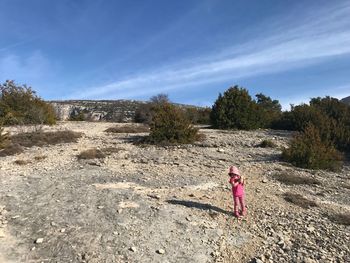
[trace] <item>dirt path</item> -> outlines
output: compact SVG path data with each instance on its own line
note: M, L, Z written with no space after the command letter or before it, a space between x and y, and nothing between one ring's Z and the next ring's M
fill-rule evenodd
M340 182L349 183L349 169L332 176L338 180L329 185L326 173L311 174L307 171L291 168L277 159L280 150L255 147L260 141L267 138L272 139L279 145L285 145L289 134L265 131L249 132L220 132L212 130L203 130L208 139L194 146L168 147L137 147L128 140L134 135L108 135L103 131L114 123L70 123L66 122L50 129L70 129L84 132L85 136L76 144L60 145L41 148L30 148L20 155L0 158L0 262L247 262L251 260L267 262L330 262L349 258L349 227L331 222L323 213L331 201L337 209L349 210L349 189L338 187ZM232 200L228 183L227 170L231 164L236 164L247 177L247 200L249 213L245 220L238 221L232 217ZM286 171L319 178L323 184L314 186L286 186L276 181L270 176L274 173ZM80 151L92 148L114 147L118 150L101 161L78 162L76 156ZM288 191L298 192L318 202L319 207L304 209L286 202L282 195ZM19 166L12 163L19 159L32 160L31 164ZM47 157L41 161L34 161L34 157L39 155ZM327 242L320 241L326 235Z

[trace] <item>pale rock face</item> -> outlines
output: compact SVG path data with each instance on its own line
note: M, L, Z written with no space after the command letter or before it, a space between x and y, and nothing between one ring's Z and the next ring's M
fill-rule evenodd
M55 102L51 103L55 111L56 115L59 120L68 120L70 116L73 111L74 107L73 105L60 103L53 103Z
M103 101L90 101L78 100L76 101L53 101L49 102L53 107L59 120L68 120L71 116L76 116L80 113L83 113L86 119L90 121L103 121L126 122L132 122L134 118L136 109L146 102L127 100Z

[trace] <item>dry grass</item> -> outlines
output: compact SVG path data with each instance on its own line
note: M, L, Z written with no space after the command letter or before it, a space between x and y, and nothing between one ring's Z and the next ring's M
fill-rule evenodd
M106 157L105 152L104 154L101 150L94 148L93 149L89 149L82 152L78 155L77 156L78 159L101 159Z
M100 150L104 153L104 154L109 155L113 153L117 153L121 151L122 149L123 151L123 148L113 147L107 147Z
M113 127L111 127L105 130L105 132L112 133L142 133L149 132L150 130L148 126L144 125L125 125L127 126L123 126L117 127L119 126Z
M82 133L75 132L67 130L63 131L47 132L38 132L22 133L11 137L11 139L12 143L22 145L20 146L29 147L36 146L53 145L63 143L68 143L77 142L78 138L82 137Z
M19 160L15 160L14 163L18 165L25 165L31 163L31 161L30 160L26 160L18 159Z
M259 147L266 148L276 148L277 146L273 141L265 139L266 140L263 140L260 144L256 145Z
M336 223L348 226L350 225L350 213L328 213L326 214L325 214L331 221Z
M302 176L291 173L284 172L282 173L277 173L273 175L274 178L279 181L287 185L320 185L321 183L320 181L314 178Z
M36 156L33 158L37 161L39 161L43 160L47 158L47 156L41 155L37 156Z
M41 146L58 144L61 143L68 143L77 142L78 138L82 137L82 133L75 132L67 130L66 131L44 132L41 131L21 133L10 137L10 142L6 145L4 149L0 150L0 157L6 156L13 155L23 152L23 147Z
M317 203L311 200L310 200L299 194L296 194L288 192L284 194L284 198L286 201L301 207L305 209L312 207L316 207L318 206Z
M23 147L21 145L14 143L9 143L4 149L0 150L0 157L8 156L18 154L22 152L23 152Z

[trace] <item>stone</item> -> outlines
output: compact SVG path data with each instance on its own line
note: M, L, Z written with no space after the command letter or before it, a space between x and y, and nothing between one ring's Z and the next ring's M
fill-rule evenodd
M164 254L165 252L165 250L163 249L158 249L156 252L159 254Z
M36 242L34 243L39 244L43 243L44 239L43 238L39 238L34 241Z
M62 233L66 232L65 231L65 228L63 228L59 231Z
M262 181L263 183L267 183L268 181L265 177Z
M105 207L101 205L100 205L96 207L99 209L103 209Z
M4 238L5 236L4 230L1 228L0 229L0 238Z
M135 252L137 251L136 247L133 246L129 248L130 251Z

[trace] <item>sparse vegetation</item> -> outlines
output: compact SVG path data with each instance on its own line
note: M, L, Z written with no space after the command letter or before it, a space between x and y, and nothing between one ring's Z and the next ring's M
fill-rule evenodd
M341 153L335 149L335 148L331 143L322 141L318 130L314 126L310 124L305 130L304 132L298 134L294 137L290 143L289 148L284 149L282 154L282 158L296 166L305 168L314 169L328 169L333 171L337 171L341 168L342 164L343 157Z
M77 156L78 159L101 159L106 157L106 155L100 150L95 148L91 148L93 149L90 149L83 151L79 154Z
M314 178L302 176L295 174L291 172L284 172L282 173L277 173L273 175L274 178L279 181L287 185L320 185L321 183L320 181Z
M8 143L1 151L0 149L0 157L8 156L13 155L19 154L19 153L23 152L23 147L21 145L12 143Z
M124 149L117 147L107 147L100 150L106 155L109 155L113 153L117 153L121 151L122 150Z
M4 133L4 130L2 126L1 125L0 123L0 149L3 149L9 141L9 137L7 133Z
M4 156L13 155L23 152L23 147L26 147L51 145L62 143L70 143L75 142L83 135L80 133L67 130L66 131L46 132L37 132L21 133L10 137L10 141L0 152L0 156Z
M271 140L266 139L264 140L259 144L258 143L258 147L267 148L274 148L278 146Z
M105 132L112 133L142 133L149 132L150 130L149 126L145 125L125 125L121 126L111 127L105 130Z
M51 145L63 143L68 143L77 142L78 138L79 138L83 135L81 133L65 130L66 131L44 132L37 132L23 133L12 136L11 135L11 139L12 143L22 145L20 146L27 147L38 146Z
M21 86L16 85L13 81L8 80L4 84L0 85L0 119L3 123L5 125L32 124L47 124L51 125L56 122L55 118L55 114L53 108L36 95L35 91L25 85Z
M174 106L169 103L164 103L154 107L154 115L152 120L150 134L147 140L149 143L165 145L170 144L183 144L192 143L199 139L198 131L189 121L181 110Z
M327 216L331 221L336 223L339 224L349 226L350 224L350 213L342 213L332 212L328 212L328 213L324 215Z
M73 111L69 117L69 121L85 121L87 120L87 116L82 112L80 112L76 114L75 115Z
M310 200L299 194L291 193L292 192L288 192L284 194L284 198L286 201L301 207L305 209L307 209L311 207L316 207L318 206L317 203L311 200Z
M205 124L209 125L210 123L210 119L211 109L209 108L203 108L189 107L184 109L185 114L192 124Z
M47 158L47 156L43 155L37 155L39 156L35 156L34 159L34 160L39 161L41 161Z
M14 163L18 165L25 165L31 163L31 161L30 160L26 160L18 159L19 160L15 160Z

